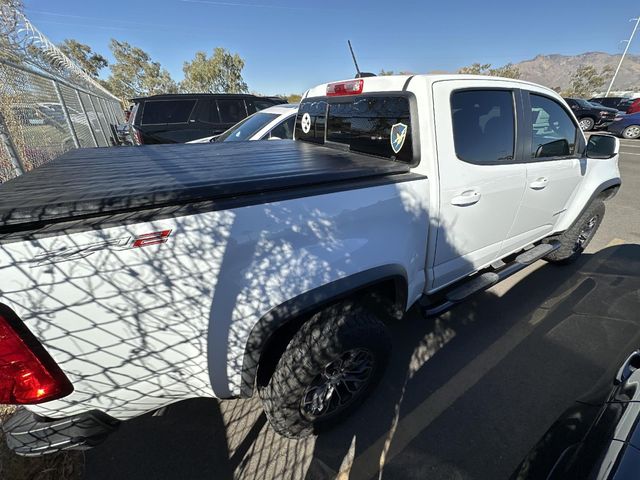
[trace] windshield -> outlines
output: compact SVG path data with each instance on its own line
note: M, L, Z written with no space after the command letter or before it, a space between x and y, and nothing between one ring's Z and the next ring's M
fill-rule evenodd
M256 133L263 128L269 123L279 116L276 114L258 112L248 117L226 131L216 138L216 142L244 141L248 140Z

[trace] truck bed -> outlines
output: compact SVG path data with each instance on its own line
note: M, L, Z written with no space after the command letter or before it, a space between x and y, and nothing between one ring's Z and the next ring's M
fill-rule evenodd
M210 144L155 145L131 147L76 149L27 174L0 185L0 234L34 229L46 224L65 222L100 216L201 202L234 199L243 196L330 184L338 185L356 180L399 175L409 172L409 165L370 156L297 141L265 141Z

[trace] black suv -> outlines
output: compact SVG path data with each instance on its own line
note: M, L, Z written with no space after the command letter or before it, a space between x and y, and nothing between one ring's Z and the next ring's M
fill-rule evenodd
M566 98L564 99L573 111L579 122L580 126L583 131L589 131L595 128L603 128L612 123L618 112L615 108L610 108L594 104L587 100L574 98Z
M182 143L204 137L220 134L243 119L259 110L275 105L288 102L278 97L262 97L246 94L168 94L131 99L134 104L129 120L134 144Z

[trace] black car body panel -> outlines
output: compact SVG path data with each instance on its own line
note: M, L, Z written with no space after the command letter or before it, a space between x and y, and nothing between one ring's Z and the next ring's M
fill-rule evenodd
M514 472L511 479L526 480L540 479L553 480L587 479L598 480L628 480L640 478L640 369L640 350L630 355L618 371L612 388L609 393L605 393L602 401L578 401L558 419Z
M633 99L626 97L595 97L590 99L588 101L597 103L606 107L613 108L617 110L622 112L626 112L629 106L633 103Z
M183 143L200 138L220 134L243 119L259 110L278 104L286 103L286 101L277 97L261 97L245 94L169 94L131 99L135 104L130 123L135 144Z
M600 107L592 104L586 100L573 98L565 98L565 100L579 120L586 117L591 118L594 122L594 126L598 128L603 128L610 124L614 119L618 113L617 109L604 106Z

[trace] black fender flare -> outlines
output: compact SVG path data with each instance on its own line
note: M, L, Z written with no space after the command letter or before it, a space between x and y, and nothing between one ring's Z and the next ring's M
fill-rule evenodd
M391 264L372 268L344 277L301 294L273 308L254 325L248 337L243 358L240 389L242 397L248 397L252 395L262 355L276 331L296 319L310 315L335 302L387 282L393 282L394 287L393 298L393 310L399 318L406 310L407 304L408 285L406 271L401 265Z
M571 225L572 227L576 223L597 197L602 197L603 202L612 198L617 194L617 193L621 185L621 180L619 177L615 177L600 184L593 192L589 198L585 203L579 213L575 218Z

